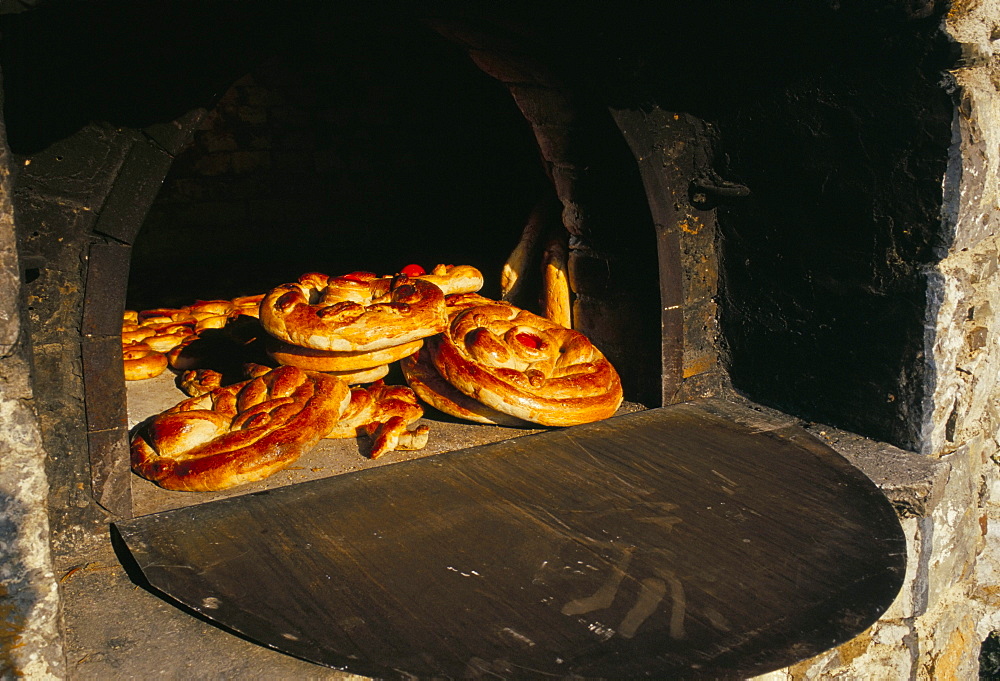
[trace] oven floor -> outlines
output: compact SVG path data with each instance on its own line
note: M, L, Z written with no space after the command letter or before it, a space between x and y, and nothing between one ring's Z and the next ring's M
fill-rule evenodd
M112 517L81 498L78 507L66 509L54 538L54 565L62 594L64 639L69 680L148 679L353 679L367 678L326 668L250 642L195 616L137 586L123 567L109 534ZM391 452L373 462L361 454L362 440L326 441L288 470L256 486L245 486L229 493L205 494L164 491L135 476L132 480L135 514L142 515L250 491L289 484L519 436L537 431L485 426L447 421L447 417L430 415L424 420L432 427L428 448L419 452ZM165 374L157 379L127 383L130 426L186 397L174 386L174 376ZM642 405L625 404L621 412L643 410Z
M520 429L462 422L428 408L426 416L420 421L430 426L430 438L426 448L419 451L396 451L387 453L373 461L363 454L368 440L362 437L345 440L322 440L319 445L299 459L295 464L265 480L218 493L168 491L136 476L132 476L133 512L138 516L248 493L385 465L539 432L544 429ZM167 372L154 379L127 382L128 413L130 430L147 417L161 412L188 397L175 386L175 376ZM619 414L643 410L643 405L626 402L619 410Z

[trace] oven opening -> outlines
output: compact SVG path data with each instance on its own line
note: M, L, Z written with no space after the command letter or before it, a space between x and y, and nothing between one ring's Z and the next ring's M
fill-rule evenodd
M839 457L836 437L866 453L884 443L916 449L935 427L949 443L964 437L961 404L938 429L927 409L943 409L928 359L928 300L940 292L931 273L949 242L941 218L966 192L951 141L954 107L938 78L954 62L933 16L905 2L869 10L852 3L813 3L774 15L724 1L646 10L490 6L347 9L323 2L281 6L180 2L41 6L3 18L5 120L13 158L17 245L49 477L56 538L76 534L76 508L103 527L110 515L142 567L170 582L180 570L238 595L230 600L187 581L176 597L244 632L223 606L264 607L239 596L249 569L268 571L281 561L241 563L248 536L267 554L287 531L353 532L352 538L300 536L294 547L319 547L353 594L381 593L391 581L405 607L330 602L323 621L309 616L310 598L281 602L294 588L264 589L305 630L258 630L255 640L324 665L358 657L432 674L497 673L513 649L533 669L604 676L678 669L702 654L716 669L750 675L822 650L863 628L858 609L877 617L895 596L907 557L893 507L864 474ZM571 324L604 352L622 379L622 416L563 429L470 423L425 407L426 445L369 459L369 435L325 440L271 477L213 493L164 490L130 471L129 443L139 423L184 399L175 369L145 380L123 380L125 311L140 312L262 294L309 272L394 274L412 266L468 265L483 273L482 296L502 297L502 272L532 223L565 257ZM539 314L546 291L540 242L524 266L512 303ZM984 348L989 305L973 300L954 307ZM340 624L368 622L416 637L395 649L396 634L357 635ZM932 506L922 480L891 499L909 509ZM297 548L283 553L279 574L313 579ZM817 587L814 601L772 567L792 564ZM541 655L566 632L574 667ZM342 547L351 546L386 569L359 573ZM473 577L492 566L498 595L481 590ZM495 623L527 609L533 614L496 634ZM451 579L447 610L437 610L436 590ZM771 651L768 619L788 628ZM232 563L213 560L225 531ZM431 611L444 613L438 625L406 617ZM222 363L242 364L228 336ZM260 334L250 314L231 330ZM244 510L259 504L254 531L244 526ZM494 535L520 550L497 557ZM539 348L535 336L518 334L525 353ZM780 541L786 527L801 542L790 549ZM184 533L183 560L167 555ZM405 382L397 363L384 380ZM892 468L909 472L908 452ZM425 540L455 553L425 550ZM822 600L829 616L808 609Z
M390 276L415 263L429 272L436 264L473 266L484 275L480 294L544 316L547 285L543 273L550 248L561 248L570 320L559 320L583 333L606 355L621 377L625 412L658 405L662 399L660 284L656 234L634 156L610 114L584 99L548 102L553 88L496 77L507 56L486 50L472 50L451 32L408 20L338 16L298 24L293 39L275 40L271 50L255 56L204 112L193 107L201 88L177 92L175 106L197 121L173 158L131 244L124 309L140 313L263 294L310 271L336 276L363 270ZM137 515L447 451L544 430L536 424L509 427L474 424L424 405L429 443L416 451L395 450L371 459L372 438L325 439L289 467L261 481L217 493L167 491L138 476L131 476L132 512ZM174 366L154 378L125 381L128 424L132 438L141 423L188 397L180 386L184 367ZM223 344L221 355L197 366L224 371L224 382L242 381L241 360L277 365L274 359ZM532 229L533 246L518 266L516 289L502 291L502 277ZM270 337L246 315L227 328L235 335ZM407 385L397 361L381 379L388 385ZM224 330L213 329L198 335L218 341ZM379 377L363 377L356 384L365 385Z

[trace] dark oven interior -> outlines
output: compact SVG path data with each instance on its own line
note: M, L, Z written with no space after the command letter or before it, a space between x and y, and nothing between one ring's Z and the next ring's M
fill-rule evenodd
M256 294L308 271L394 273L406 264L473 264L486 275L485 296L499 295L499 273L532 212L540 207L551 228L568 240L575 324L602 348L621 373L627 401L638 409L721 393L730 384L764 403L906 446L917 439L922 343L922 265L934 257L951 106L936 75L952 55L936 36L936 10L906 5L805 2L777 17L728 2L670 3L630 13L599 4L580 8L373 4L353 11L333 2L293 4L159 2L62 5L3 16L4 116L18 170L14 197L39 371L70 360L83 376L82 387L57 371L40 383L50 439L87 441L95 496L105 507L127 515L134 509L127 465L126 388L115 372L122 310L185 305L196 300ZM539 283L535 275L517 303L536 308Z

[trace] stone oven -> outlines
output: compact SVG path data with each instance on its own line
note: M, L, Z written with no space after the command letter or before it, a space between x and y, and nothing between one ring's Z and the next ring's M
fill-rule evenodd
M908 541L907 580L891 610L861 636L773 678L838 674L922 678L966 677L976 669L979 643L1000 626L996 610L996 334L997 73L993 52L1000 11L996 3L816 2L778 9L724 2L663 4L630 12L599 3L583 7L393 2L354 10L323 2L268 8L252 3L0 3L0 48L6 140L0 210L3 305L0 321L0 412L13 427L1 436L5 569L2 596L16 625L3 641L5 671L73 677L60 622L73 617L68 582L82 548L105 536L108 521L146 512L129 473L126 385L119 372L121 311L257 293L307 271L396 270L409 262L472 264L487 274L487 294L497 294L497 276L527 219L547 219L568 246L574 325L593 338L620 369L627 400L642 409L720 396L804 425L878 482L899 513Z

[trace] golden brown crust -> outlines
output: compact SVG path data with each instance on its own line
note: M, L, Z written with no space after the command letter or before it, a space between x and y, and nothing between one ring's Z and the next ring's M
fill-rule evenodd
M192 397L197 397L208 393L222 386L224 375L216 370L205 368L184 371L178 378L178 386L188 395Z
M167 489L190 491L215 491L262 479L286 467L319 441L336 423L350 399L347 385L333 377L302 371L293 367L279 367L258 377L216 389L202 396L188 399L148 421L134 436L131 443L131 459L133 472Z
M389 372L389 365L381 365L381 366L351 371L322 372L339 378L344 381L349 385L356 385L375 382L384 378Z
M432 338L425 342L425 346L416 353L402 360L400 365L407 383L421 400L442 412L462 419L480 423L516 427L528 427L533 425L527 421L493 409L463 393L446 381L434 366L432 358L438 347L438 338Z
M538 202L533 209L526 222L519 241L513 250L502 268L500 280L501 296L504 300L513 300L519 293L525 279L530 263L535 262L535 254L542 234L547 226L551 221L551 210L552 202L546 199Z
M293 345L328 351L367 351L384 349L430 336L442 331L447 323L443 294L439 288L428 282L403 276L380 278L370 273L355 273L335 278L316 273L309 273L301 276L297 282L282 285L270 291L260 304L260 320L266 331L280 340Z
M123 315L122 336L126 380L140 380L160 375L166 367L163 362L166 358L148 354L145 350L149 350L156 354L168 352L188 339L194 336L196 321L186 309L155 309L138 312L129 310Z
M187 340L195 336L186 327L181 326L179 327L166 327L143 341L158 352L166 353L170 351Z
M445 300L448 313L449 319L459 312L470 307L498 304L498 301L487 298L477 293L468 293L448 295Z
M265 294L259 294L255 295L237 297L232 300L235 309L234 312L235 315L244 315L256 318L259 316L259 306Z
M199 321L209 317L213 317L220 316L225 317L233 313L236 307L232 301L226 300L217 300L207 301L199 300L186 308L190 315Z
M363 352L340 352L319 350L292 345L273 338L267 342L267 354L278 363L286 365L296 366L303 369L327 372L345 372L369 369L390 364L414 353L421 347L423 340L419 339L411 342L378 350Z
M156 351L146 343L139 342L123 346L122 350L125 380L143 380L156 377L163 373L168 364L166 356L162 353Z
M561 230L562 234L556 234L548 241L543 256L543 274L542 311L544 316L550 320L566 328L572 328L571 301L571 296L568 278L568 257L565 231Z
M420 275L415 278L430 282L442 290L445 295L477 292L482 288L484 281L482 273L474 267L465 265L449 265L439 264L428 273Z
M441 376L462 392L494 409L534 423L550 426L567 426L599 420L613 415L622 402L621 384L617 373L600 351L582 334L505 303L466 308L453 315L432 359Z
M413 391L405 386L388 386L380 381L366 388L356 387L351 389L350 403L339 421L324 437L334 439L341 439L366 434L372 438L372 447L368 455L374 459L389 451L397 449L414 450L422 449L426 445L429 429L425 424L412 429L411 425L423 416L423 412Z
M156 335L156 331L148 327L143 327L136 324L123 324L122 339L123 344L130 344L144 341L148 338Z

